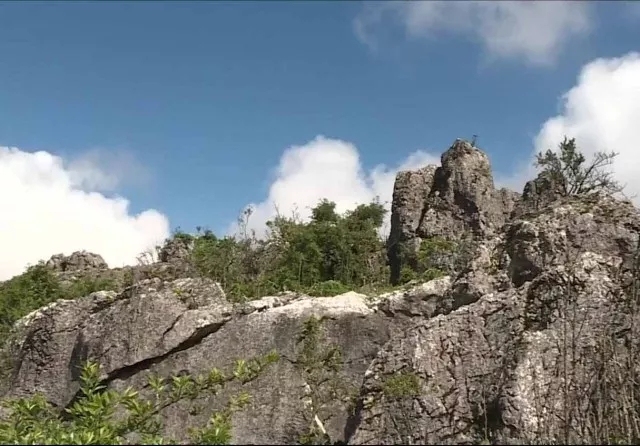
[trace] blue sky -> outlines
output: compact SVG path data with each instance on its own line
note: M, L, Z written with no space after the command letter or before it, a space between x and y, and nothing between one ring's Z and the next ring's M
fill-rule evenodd
M454 5L344 2L246 2L0 2L0 61L0 147L13 147L13 168L19 152L27 176L32 171L33 152L41 151L53 157L43 164L79 179L66 190L72 194L101 194L108 208L116 195L129 201L124 224L114 217L112 227L130 224L125 241L147 231L135 215L151 208L168 220L168 227L192 230L199 224L224 233L245 205L284 201L284 212L291 210L283 196L303 193L302 206L319 194L336 195L329 183L350 189L370 188L356 195L336 197L345 203L369 196L371 191L389 195L396 169L435 159L457 138L479 134L478 145L489 153L498 178L516 186L537 145L552 141L558 127L541 136L543 126L550 118L567 115L560 97L580 83L579 74L593 60L621 58L640 49L640 13L636 6L624 2L563 4L555 2L529 7L526 1L509 6L458 2ZM119 238L117 230L93 231L89 208L76 207L62 218L52 206L48 214L26 209L38 200L27 187L21 197L9 202L12 221L5 217L5 228L25 228L21 247L40 236L62 241L35 248L20 261L28 263L56 252L94 246L92 238ZM49 219L59 219L59 227L82 221L65 239L41 227ZM335 174L363 176L364 185L334 178L332 162L354 171ZM314 165L326 167L312 186L304 183ZM15 260L0 258L0 270L15 270ZM35 179L22 177L10 186L15 190ZM313 157L336 152L335 160L325 163ZM581 129L585 126L568 118L563 128ZM624 97L635 92L634 75L629 74L629 91L621 93ZM355 153L360 157L341 163L338 157ZM149 243L145 235L126 252ZM148 233L156 236L164 231L161 223ZM290 154L289 167L283 168L285 152ZM286 149L299 147L296 157ZM26 223L38 217L40 225ZM266 209L257 219L270 216ZM596 141L588 149L600 149Z

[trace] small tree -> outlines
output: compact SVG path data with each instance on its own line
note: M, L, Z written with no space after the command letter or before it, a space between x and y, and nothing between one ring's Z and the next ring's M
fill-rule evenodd
M570 139L565 137L559 147L560 153L548 150L544 153L537 154L535 163L536 167L542 168L542 172L546 174L553 183L557 185L564 196L584 195L595 192L604 192L610 194L622 191L622 187L613 178L613 173L605 168L611 165L614 159L618 154L614 152L597 152L590 163L586 163L586 157L577 149L574 137Z

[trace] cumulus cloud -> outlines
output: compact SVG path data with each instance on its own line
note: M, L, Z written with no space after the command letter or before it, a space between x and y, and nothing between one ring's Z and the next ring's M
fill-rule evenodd
M133 153L125 150L107 150L96 148L85 152L70 161L67 169L73 182L88 190L107 191L113 191L124 185L144 186L151 181L151 175L147 168L137 160Z
M249 204L253 211L247 228L256 230L257 235L264 235L265 223L279 213L289 218L295 211L302 220L310 218L311 210L323 197L336 202L336 210L341 213L358 205L368 203L377 197L389 210L395 176L399 170L414 169L429 164L439 164L439 157L422 151L416 151L393 169L381 164L366 172L363 168L357 148L353 144L340 140L319 136L304 145L291 147L284 152L275 173L275 178L269 189L268 197L262 202ZM237 231L237 224L230 227L231 232Z
M611 167L617 179L625 186L625 194L633 198L636 203L640 204L640 178L637 173L640 163L640 149L638 145L640 138L640 54L634 52L618 58L596 59L583 67L578 77L576 85L561 97L561 110L559 114L547 120L542 126L534 141L535 152L557 149L564 136L576 138L577 146L589 159L597 152L607 152L614 151L619 153ZM526 178L531 178L531 167L526 167L511 177L502 179L501 183L516 187L521 187Z
M169 223L166 217L155 210L147 210L133 216L129 209L129 202L121 197L108 197L97 190L113 190L118 186L122 178L121 174L104 168L94 163L99 157L95 152L67 164L59 157L43 151L31 153L16 148L0 147L0 247L0 280L4 280L23 272L26 266L57 253L69 254L74 251L85 249L102 255L109 265L113 267L134 263L137 255L169 236Z
M640 165L640 150L637 146L640 136L640 53L631 53L619 58L594 60L582 68L575 85L561 97L559 114L544 122L532 143L532 150L514 170L512 174L495 175L497 185L520 191L527 180L534 178L536 173L533 163L536 153L549 149L556 150L565 135L576 139L580 150L589 158L599 151L615 151L619 153L612 167L617 179L626 186L625 193L640 204L640 178L637 173ZM395 167L381 165L367 171L363 168L357 148L349 142L319 136L305 145L291 147L285 151L275 172L275 177L265 201L249 205L255 210L248 225L262 235L265 222L276 215L276 208L283 216L291 216L295 209L304 220L310 216L310 210L322 197L335 201L340 212L353 208L357 204L366 203L378 196L389 210L395 176L399 170L414 169L429 164L439 165L439 156L422 151L415 152ZM238 228L232 224L232 231Z
M547 65L552 64L570 39L588 33L591 27L591 5L587 2L555 1L499 1L495 2L483 1L417 1L397 2L388 2L367 4L354 19L354 32L359 39L373 49L377 48L379 32L384 25L389 22L403 26L407 38L431 38L440 33L459 34L477 41L484 47L487 56L497 58L511 58L520 59L533 65Z

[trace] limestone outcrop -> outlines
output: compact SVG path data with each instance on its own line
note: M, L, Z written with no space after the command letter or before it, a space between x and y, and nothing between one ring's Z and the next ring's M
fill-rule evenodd
M549 192L542 178L526 187L523 196L495 188L487 156L464 141L457 141L442 157L442 166L399 173L394 190L390 262L400 261L397 245L411 246L428 237L460 238L461 234L471 234L477 243L465 268L457 273L378 296L367 296L352 292L332 297L312 297L289 293L242 303L230 303L221 287L210 280L193 277L177 261L189 246L168 249L163 261L142 267L138 281L121 292L97 292L77 300L61 300L27 315L16 324L10 351L14 359L10 382L0 397L23 396L39 391L58 407L67 407L79 390L78 366L89 357L101 362L104 384L114 388L143 387L149 374L195 374L276 349L282 358L257 379L246 385L253 403L233 417L233 441L237 444L295 444L307 428L305 399L307 384L297 361L300 328L311 315L321 318L325 341L342 351L341 381L346 391L327 403L325 426L332 441L348 444L600 444L612 441L603 426L629 431L625 414L640 403L636 380L640 366L636 359L640 346L638 300L640 212L631 203L603 195L565 198ZM185 405L172 405L162 412L166 435L187 442L185 426L204 424L209 414L238 389L232 386L201 402L202 413L190 413ZM103 265L95 259L72 263L101 270ZM69 265L57 257L50 266L65 272Z
M388 253L391 270L391 278L394 283L398 281L403 263L411 266L422 239L432 237L459 240L462 235L471 238L488 238L497 232L508 219L519 197L517 193L503 189L495 189L490 163L486 154L466 141L458 139L441 157L441 166L427 166L417 171L405 171L398 174L395 182L392 203L391 227L388 243Z

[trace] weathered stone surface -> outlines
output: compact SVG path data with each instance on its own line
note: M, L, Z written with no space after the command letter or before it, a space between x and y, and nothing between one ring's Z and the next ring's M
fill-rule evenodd
M67 256L60 254L53 255L46 263L46 266L57 272L67 272L71 273L76 272L84 272L94 270L104 270L108 269L108 265L100 255L84 251L77 251Z
M432 189L436 166L428 166L417 171L403 171L398 173L394 186L391 217L391 229L388 241L388 254L392 277L395 283L400 275L400 270L402 263L403 251L415 252L419 244L416 233L422 217L424 204Z
M114 292L98 292L77 301L62 300L30 314L18 322L19 329L25 333L20 355L20 366L15 372L13 393L23 394L35 391L44 391L50 401L59 406L65 406L73 395L77 386L77 366L88 357L99 359L107 376L141 362L156 358L206 335L216 329L230 318L232 308L217 284L181 279L167 285L157 279L145 281L117 296Z
M587 251L604 255L615 253L626 261L630 260L635 252L640 225L639 213L630 202L614 200L614 198L593 196L589 198L568 198L556 201L541 212L515 219L505 229L505 251L509 258L508 272L516 286L532 280L546 268L556 265L565 264L575 259L578 253Z
M513 359L519 326L516 298L503 295L499 297L487 296L475 304L461 308L447 315L441 315L423 322L402 336L391 340L380 352L367 371L361 392L362 405L353 424L357 427L350 433L350 444L455 444L470 443L480 437L476 431L482 425L477 419L478 407L484 398L491 404L498 398L501 381L501 369L506 368ZM418 378L419 396L398 398L386 388L392 378L411 374Z
M247 387L254 400L248 409L233 417L233 441L237 444L294 444L308 426L303 416L306 382L296 362L300 329L310 315L321 317L327 341L339 347L345 360L341 378L349 391L327 406L331 416L325 425L332 440L355 444L457 444L610 443L593 425L593 401L607 405L607 420L621 420L627 408L640 402L629 400L629 384L640 371L637 356L640 340L634 331L640 322L631 290L637 258L640 213L631 203L600 195L568 199L548 194L534 206L529 203L540 190L526 189L522 203L509 191L494 189L486 155L460 140L442 157L442 166L399 174L393 194L392 237L399 245L415 243L427 236L459 237L463 233L473 234L476 242L465 267L455 274L372 298L353 292L338 296L315 298L289 293L238 304L229 303L219 285L206 279L189 278L182 246L152 265L105 271L99 274L133 274L135 284L120 292L99 292L75 301L62 300L25 316L15 326L15 369L4 396L23 396L39 391L59 407L67 406L79 390L78 366L89 357L102 363L105 383L114 388L143 387L149 374L169 375L206 372L215 367L226 369L235 359L252 357L276 349L283 358ZM168 436L187 442L185 426L200 425L239 388L231 386L215 397L201 400L202 412L194 415L184 403L169 407L162 414ZM392 264L399 252L391 242L388 251ZM50 266L62 274L68 272L57 259ZM567 425L562 422L570 406L573 412Z
M158 258L160 262L183 262L189 259L191 251L193 247L193 241L184 237L175 237L166 241L158 253Z
M532 210L537 210L550 204L562 197L564 187L556 180L543 172L534 179L527 182L524 186L521 203L517 212L521 212L527 209Z
M391 228L388 248L392 282L397 283L403 263L414 267L414 255L420 245L420 240L434 236L452 240L459 240L463 235L467 237L485 238L495 234L508 219L519 197L516 193L503 189L495 190L489 159L486 154L466 141L456 140L452 146L441 156L441 167L429 166L415 172L401 172L397 174L392 205Z
M304 395L302 376L294 367L297 337L304 321L313 314L326 319L327 341L340 345L345 360L344 379L356 393L363 373L380 346L390 338L383 316L375 312L364 295L352 293L330 298L313 298L288 295L271 297L235 306L227 302L220 287L211 281L202 279L181 279L171 282L151 279L121 293L99 292L75 301L61 301L32 313L19 321L16 328L23 334L18 342L19 358L10 389L6 396L24 396L39 390L56 406L65 407L79 390L78 366L89 357L102 363L104 381L119 389L131 385L143 387L148 374L154 372L169 375L185 371L196 374L208 372L212 367L227 368L236 360L264 354L275 348L284 359L248 387L254 401L253 408L239 414L234 423L235 441L239 443L294 443L308 426L303 423L301 402ZM167 435L186 440L184 406L178 405L165 411ZM343 436L347 404L335 404L333 419L326 425L334 438ZM237 388L231 387L216 398L205 401L203 417L191 416L189 424L204 423L210 413Z
M608 404L622 404L624 390L615 388L605 396L592 380L605 368L613 371L609 379L618 374L620 365L632 360L631 347L638 349L638 340L628 332L638 323L638 312L631 311L627 277L638 246L639 214L630 204L601 196L588 199L573 198L559 202L526 220L517 220L507 227L504 241L497 240L493 249L480 249L471 271L453 281L449 292L445 291L439 305L451 298L462 281L479 292L468 294L466 302L449 307L452 311L432 312L438 316L423 320L401 335L393 337L381 351L366 372L360 396L361 407L349 424L353 428L348 435L350 444L477 444L488 439L497 444L524 444L557 442L582 443L596 441L592 421L582 415L594 409L589 398L602 398ZM395 377L409 373L418 378L419 394L401 400L389 394L387 383ZM566 402L574 411L568 429L561 421L566 413ZM625 385L626 379L621 375L619 385ZM569 387L564 387L565 378L571 380Z

